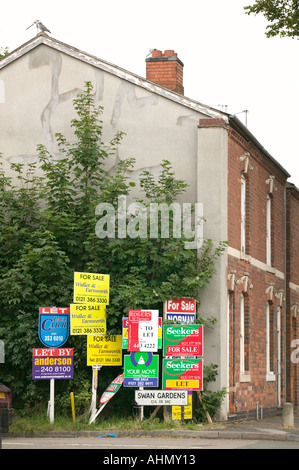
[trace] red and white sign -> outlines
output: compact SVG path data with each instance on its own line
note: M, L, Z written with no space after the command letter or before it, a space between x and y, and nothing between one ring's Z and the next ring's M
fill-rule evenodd
M33 349L33 357L56 357L54 356L61 357L68 357L73 356L73 348L46 348L48 349L40 348L37 348Z
M164 316L165 320L170 320L182 322L187 323L194 323L196 316L196 300L191 298L175 298L173 299L169 299L165 302L164 307Z
M128 351L133 352L145 351L150 352L157 352L158 348L158 324L159 310L129 310L128 317Z
M196 309L196 300L191 298L182 298L178 299L176 298L174 299L168 299L165 306L166 310L164 310L168 313L194 313L195 315Z
M192 357L203 356L203 325L187 324L189 325L164 325L163 330L163 355L166 357L180 357L185 356Z
M103 404L108 402L117 392L123 383L124 381L124 374L120 374L120 375L116 377L106 389L103 393L100 399L100 404Z
M40 313L43 314L57 314L55 315L64 314L68 314L70 313L70 309L66 307L65 308L59 307L41 307L40 309Z

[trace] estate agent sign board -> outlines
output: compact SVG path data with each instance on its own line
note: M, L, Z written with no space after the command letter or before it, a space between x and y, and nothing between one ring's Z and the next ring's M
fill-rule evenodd
M153 352L157 352L158 348L158 324L159 310L129 310L128 320L128 351L135 352L142 351Z
M179 357L186 356L199 357L203 356L203 325L197 325L192 324L188 325L163 325L163 356Z
M128 317L124 317L122 320L122 346L123 350L128 348L128 335L129 325L129 321ZM158 349L162 349L162 317L158 317Z
M93 365L118 366L122 365L122 335L87 335L87 365L91 366Z
M46 349L38 348L33 350L33 357L32 376L33 380L46 379L73 379L73 360L74 352L73 348L57 348L59 349L48 348Z
M164 304L164 320L171 320L179 322L188 323L194 323L196 316L196 300L191 298L176 298L172 299L168 299Z
M99 304L70 304L70 335L88 335L95 334L93 335L102 334L100 335L106 334L106 309L105 305Z
M159 365L159 355L154 355L150 352L133 352L129 355L124 355L124 387L158 387Z
M40 341L47 347L53 348L57 348L63 345L67 340L69 336L69 329L70 325L69 316L69 308L53 307L41 307L39 310L39 317L38 332Z
M122 385L124 380L124 374L120 374L113 380L103 393L100 399L100 404L106 404L118 391Z
M106 274L86 273L78 272L74 272L74 282L73 299L74 303L95 303L99 304L108 305L109 303L109 290L110 276Z
M167 358L163 359L162 380L162 389L175 389L194 390L201 391L203 388L203 358L173 359Z

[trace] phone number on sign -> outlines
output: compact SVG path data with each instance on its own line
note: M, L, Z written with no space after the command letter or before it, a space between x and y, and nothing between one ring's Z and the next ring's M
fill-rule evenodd
M64 340L64 337L62 336L45 336L45 341L49 341L60 342Z
M105 328L95 328L97 327L91 328L81 328L77 327L79 328L72 328L71 333L72 335L79 334L105 334L106 331Z
M92 303L98 303L107 304L109 299L105 298L89 297L85 296L76 296L75 301L75 302Z

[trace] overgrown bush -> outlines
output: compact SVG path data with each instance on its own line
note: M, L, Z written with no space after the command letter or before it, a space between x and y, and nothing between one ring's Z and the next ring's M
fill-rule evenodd
M115 238L97 238L95 231L97 222L96 209L99 203L107 202L116 206L118 196L129 194L134 184L129 178L135 162L133 158L121 160L111 173L106 169L115 163L117 149L124 137L124 133L118 133L107 145L103 141L101 116L104 108L95 105L92 84L86 81L84 91L73 101L77 116L70 124L74 131L74 140L70 144L60 132L56 134L59 157L50 154L45 146L38 145L38 162L26 164L11 164L11 170L15 176L8 176L0 165L0 319L0 338L4 340L6 362L0 367L0 380L11 388L15 408L35 407L49 399L49 381L32 381L32 348L41 347L38 337L38 324L39 306L69 306L73 299L73 276L75 271L110 274L110 302L107 308L107 326L109 332L121 334L121 321L130 308L149 308L162 310L164 301L169 297L194 297L200 305L200 292L210 280L215 271L214 262L224 249L224 243L214 248L211 240L205 240L200 250L184 249L185 238L176 238L170 233L169 238L119 238L116 233ZM86 366L86 337L70 336L66 347L74 347L74 380L68 381L64 380L56 381L55 398L58 406L65 407L66 397L72 390L75 394L80 411L85 408L88 395L87 383L91 381L91 369ZM146 206L152 202L163 202L170 204L186 189L186 183L175 178L169 161L161 161L161 174L156 181L149 171L143 173L140 180L141 200ZM105 388L116 375L114 368L104 367L101 372L101 385Z

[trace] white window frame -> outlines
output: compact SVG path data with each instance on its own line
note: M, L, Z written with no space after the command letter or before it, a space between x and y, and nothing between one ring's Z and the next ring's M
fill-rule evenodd
M271 258L271 248L272 242L271 237L272 239L271 228L271 215L272 203L270 194L268 192L267 196L266 215L266 264L270 266L272 261Z
M266 313L266 381L274 381L276 380L274 372L270 370L270 348L274 346L271 344L270 333L271 330L270 325L270 304L271 303L267 302Z
M282 370L281 367L281 308L279 305L277 308L277 400L278 406L281 406L281 374Z
M243 293L241 293L240 306L240 375L244 375L245 373L245 340L244 333L245 327L244 329L245 307L244 297Z
M245 254L246 246L246 179L243 173L241 175L241 252Z
M241 293L240 304L240 382L249 382L251 381L251 377L250 373L247 372L249 371L245 371L245 298L243 292Z

